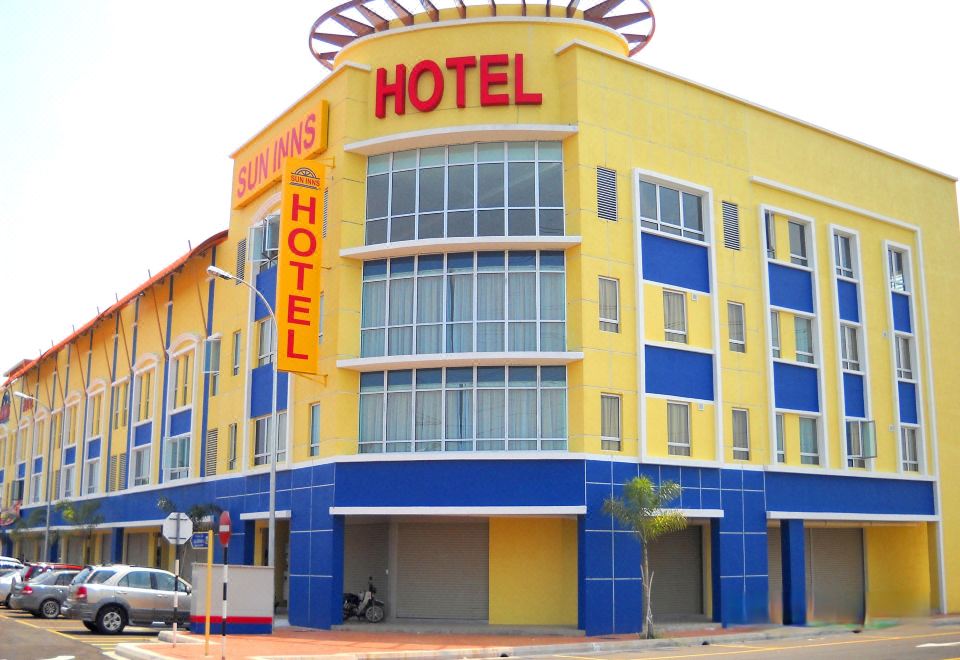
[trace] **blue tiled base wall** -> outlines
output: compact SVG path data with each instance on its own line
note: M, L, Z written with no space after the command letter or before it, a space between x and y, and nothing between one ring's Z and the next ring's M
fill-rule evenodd
M627 462L547 457L535 460L516 459L349 461L282 470L277 476L276 510L290 510L289 612L291 625L327 628L341 621L344 518L330 514L330 507L465 507L540 506L587 507L578 524L578 567L579 627L591 635L639 631L642 615L641 551L633 536L600 511L606 498L621 494L624 482L643 474L656 483L671 479L683 487L677 507L723 512L709 522L713 619L726 625L768 621L767 512L931 515L935 512L932 482L711 468L662 466ZM227 552L231 563L253 564L253 522L241 520L241 514L268 510L268 474L259 474L184 485L166 484L162 490L116 493L100 501L107 524L155 520L163 517L155 505L161 493L183 510L196 503L214 502L231 513L235 531ZM784 528L784 602L793 622L803 623L803 521L797 519ZM122 549L123 530L115 527L109 548L118 558Z

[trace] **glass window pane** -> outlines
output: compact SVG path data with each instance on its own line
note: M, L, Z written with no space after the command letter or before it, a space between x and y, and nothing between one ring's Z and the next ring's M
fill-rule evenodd
M562 209L542 209L539 213L540 217L539 224L539 235L544 236L560 236L564 235L564 217Z
M473 387L465 384L464 389L453 389L448 383L448 389L446 393L446 408L445 439L473 439Z
M505 235L504 226L504 213L503 209L498 209L494 210L482 210L477 212L478 216L478 225L477 236L501 236Z
M443 207L444 186L444 168L428 168L420 171L419 180L419 212L443 211Z
M413 213L415 209L415 200L416 196L415 191L416 171L412 170L400 172L394 172L392 176L391 203L391 215L400 215Z
M529 236L536 235L536 211L532 209L511 209L509 212L509 222L508 235L513 236Z
M509 389L509 407L510 411L508 423L508 438L537 438L537 393L535 389Z
M558 162L552 162L546 163L542 162L538 164L539 176L539 205L542 207L563 207L562 164Z
M680 206L679 191L664 187L659 187L660 214L660 222L680 226Z
M562 159L562 143L558 141L544 141L538 143L538 156L541 161L547 160L558 161Z
M396 241L413 240L415 237L415 228L414 215L399 217L393 217L390 222L390 241Z
M540 412L541 426L540 437L545 438L566 438L567 432L566 391L562 389L553 390L549 389L541 391L541 408Z
M419 239L438 238L442 238L444 234L444 219L442 213L427 214L420 215L418 219L418 226L417 231Z
M475 235L474 226L474 218L473 211L460 211L456 212L449 212L447 220L447 237L471 237Z
M391 155L389 154L380 154L382 155L371 156L368 160L368 175L373 175L389 171Z
M379 442L383 440L383 394L361 394L360 399L360 419L359 440L361 443L370 442Z
M492 143L481 143L477 145L478 159L479 162L503 162L504 158L504 143L500 142Z
M447 209L472 209L474 205L474 165L461 165L448 168L447 200Z
M508 279L509 299L509 307L508 318L512 320L536 320L536 273L511 272Z
M502 164L495 163L493 164L482 164L478 166L478 198L477 202L478 208L497 208L505 206L504 201L504 168Z
M436 147L434 148L426 148L420 150L420 166L423 167L445 164L445 155L446 149L443 147Z
M522 207L532 207L535 203L535 187L534 189L536 167L534 163L508 163L508 203L511 208Z
M464 145L454 145L449 147L448 152L449 163L453 164L472 163L474 162L474 144L466 144Z
M412 400L412 392L388 392L387 399L386 438L388 442L395 441L407 441L411 440Z
M505 438L505 393L503 389L478 389L477 394L477 438Z
M564 273L540 273L540 319L545 320L565 320ZM516 273L510 276L515 277L522 274Z
M499 352L504 350L504 335L505 327L503 323L498 322L492 323L478 323L477 328L477 343L476 350L480 352Z
M703 230L702 218L701 197L687 193L683 193L683 214L685 227L699 232Z
M657 193L655 185L641 180L639 184L640 200L640 211L641 217L653 220L657 220Z
M388 174L367 177L367 205L366 218L378 218L387 216L388 184Z
M381 219L374 221L367 221L365 228L365 238L366 244L375 244L387 242L387 219Z
M508 150L508 160L512 161L519 160L534 160L535 156L535 142L513 142L507 144Z
M441 436L442 414L442 394L441 390L418 392L416 399L415 424L415 440L439 440Z
M393 154L393 162L392 164L393 170L406 169L415 167L417 162L417 150L406 150L408 151L397 152Z

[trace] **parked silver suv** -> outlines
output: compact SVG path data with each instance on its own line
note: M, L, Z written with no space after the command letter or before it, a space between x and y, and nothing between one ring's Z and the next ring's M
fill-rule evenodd
M127 625L151 626L155 624L172 625L174 617L174 593L175 576L170 572L158 569L123 565L93 567L83 583L76 581L71 585L69 595L62 607L62 615L67 618L80 619L89 630L107 634L120 634ZM179 597L177 621L181 624L189 622L191 586L181 579L178 584Z

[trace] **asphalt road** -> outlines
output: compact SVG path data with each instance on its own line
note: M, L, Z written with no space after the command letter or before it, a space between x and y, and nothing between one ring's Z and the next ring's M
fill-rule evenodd
M78 621L60 618L52 620L39 619L25 612L0 609L0 660L85 660L104 659L120 642L149 641L157 636L159 631L155 629L127 628L123 634L114 636L96 634L89 631Z
M847 632L836 635L805 638L801 637L745 642L725 642L721 637L708 646L694 646L664 647L642 652L637 651L610 653L561 654L548 657L558 660L649 660L696 659L734 660L740 658L752 660L790 660L794 659L839 660L847 659L854 660L960 660L960 624L947 625L911 624L876 630L866 630L860 633ZM536 660L544 660L545 656L538 656Z

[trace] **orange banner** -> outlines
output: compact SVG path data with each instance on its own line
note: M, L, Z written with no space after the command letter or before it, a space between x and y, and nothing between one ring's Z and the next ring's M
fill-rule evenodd
M318 372L318 355L319 351L322 235L323 193L325 186L326 167L313 161L289 158L282 165L282 203L280 223L276 305L278 332L278 369L283 371L314 374Z

